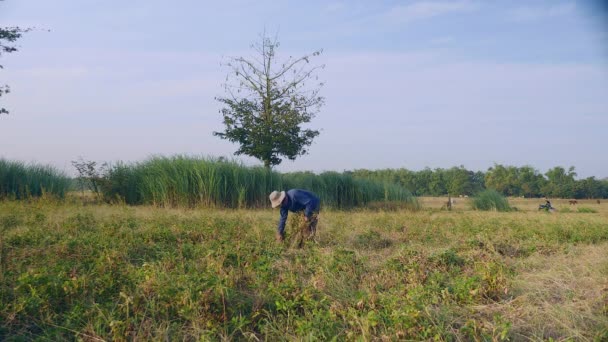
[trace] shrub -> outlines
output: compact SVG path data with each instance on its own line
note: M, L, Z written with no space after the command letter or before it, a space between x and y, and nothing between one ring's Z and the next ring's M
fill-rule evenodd
M487 211L491 210L505 212L511 210L507 199L495 190L489 189L481 192L473 199L472 203L473 209Z

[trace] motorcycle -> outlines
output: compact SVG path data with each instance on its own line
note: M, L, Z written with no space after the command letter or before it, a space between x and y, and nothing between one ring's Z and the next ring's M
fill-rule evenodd
M547 204L540 204L538 210L544 210L548 212L554 212L556 209L553 207L552 207L550 203L545 203Z

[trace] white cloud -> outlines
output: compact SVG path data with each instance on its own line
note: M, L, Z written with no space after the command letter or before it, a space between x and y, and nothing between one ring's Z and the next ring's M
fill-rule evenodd
M508 14L509 19L516 21L532 21L547 18L551 18L569 15L575 13L576 7L574 3L563 3L545 7L532 7L526 6L513 9Z

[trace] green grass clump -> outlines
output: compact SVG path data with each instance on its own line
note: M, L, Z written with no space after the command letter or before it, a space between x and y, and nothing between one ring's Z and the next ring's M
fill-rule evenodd
M293 173L287 173L282 175L283 184L285 189L294 188L298 188L307 189L314 192L321 198L323 206L344 209L366 206L373 203L378 207L378 203L387 203L387 207L391 202L393 207L398 203L403 207L411 209L417 208L418 204L415 197L406 189L398 185L384 182L354 178L350 173L325 172L318 175L311 172L297 172Z
M577 210L577 212L582 213L597 213L599 212L595 209L586 207L578 207Z
M51 194L63 198L70 185L70 180L65 174L50 166L35 164L26 164L22 162L0 159L0 198L23 199L34 197L39 197L45 194Z
M497 211L504 212L511 211L511 208L506 198L495 190L489 189L481 192L475 197L473 199L472 203L472 207L477 210L488 211Z
M274 190L287 190L293 188L307 189L317 194L320 198L323 207L328 207L344 209L364 206L371 202L398 202L409 208L418 208L417 201L409 191L397 185L353 178L349 173L325 172L318 175L310 172L303 172L282 174L260 167L248 167L238 162L219 159L181 156L155 157L140 163L128 164L119 163L110 168L103 183L105 197L109 200L118 199L128 204L149 204L165 207L195 207L256 208L269 207L268 194Z
M196 206L238 208L251 207L263 207L268 205L268 193L281 187L281 179L278 173L266 170L262 167L247 167L237 162L221 159L178 156L171 157L154 157L141 163L127 164L119 163L111 168L108 172L104 186L104 192L107 199L122 199L128 204L149 204L166 207L192 207Z

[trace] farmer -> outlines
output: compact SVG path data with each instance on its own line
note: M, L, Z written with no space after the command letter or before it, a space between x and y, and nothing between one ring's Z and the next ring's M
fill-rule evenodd
M280 207L280 218L276 237L277 241L282 242L285 237L285 226L289 211L303 213L304 219L306 223L309 237L315 236L318 220L318 216L320 209L320 201L316 194L306 190L296 189L290 189L292 190L277 192L279 191L273 191L269 196L273 208Z

